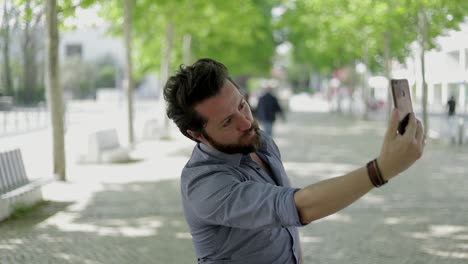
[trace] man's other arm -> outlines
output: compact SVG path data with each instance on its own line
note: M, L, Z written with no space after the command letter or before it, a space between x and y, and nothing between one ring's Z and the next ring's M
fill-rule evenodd
M364 166L345 175L325 180L308 186L296 192L294 197L296 206L302 224L307 224L315 220L325 217L342 209L354 202L368 192L374 187L371 182L365 165ZM424 145L424 132L421 124L412 113L405 135L400 135L396 133L398 125L398 113L395 108L392 113L392 117L387 131L384 140L380 154L377 160L382 174L385 179L389 180L408 168L418 159L422 156Z

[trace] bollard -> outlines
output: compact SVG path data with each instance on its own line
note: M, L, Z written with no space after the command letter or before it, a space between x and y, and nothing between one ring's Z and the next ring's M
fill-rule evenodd
M4 111L0 112L1 114L2 112L3 120L3 131L1 132L6 133L7 131L7 113L9 112Z
M464 118L461 118L461 116L458 120L458 144L461 145L465 142L463 142L464 140Z
M14 133L17 133L19 130L19 115L18 110L15 110L14 113Z

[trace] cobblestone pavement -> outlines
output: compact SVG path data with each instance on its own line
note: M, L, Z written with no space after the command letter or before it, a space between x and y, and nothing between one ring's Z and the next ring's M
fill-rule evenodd
M174 141L146 141L138 145L134 153L135 162L126 164L104 165L77 165L69 161L69 182L49 185L44 191L44 195L50 202L21 217L0 223L0 264L23 263L123 263L196 263L195 257L187 227L184 220L179 197L179 173L191 151L192 143L177 136ZM305 263L347 264L352 263L393 263L446 263L455 264L468 262L468 147L429 143L422 159L411 168L382 188L373 190L356 203L338 213L313 223L300 229ZM337 176L363 165L378 154L386 125L382 122L366 122L329 114L295 113L290 115L285 123L277 123L275 139L282 152L285 165L294 185L301 187L330 177Z

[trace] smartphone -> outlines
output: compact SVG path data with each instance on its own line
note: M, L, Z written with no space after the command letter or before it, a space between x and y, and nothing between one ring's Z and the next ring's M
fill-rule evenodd
M399 134L403 135L409 120L409 115L413 110L408 81L407 79L391 79L391 87L393 98L394 104L397 109L399 113L400 121L398 128Z

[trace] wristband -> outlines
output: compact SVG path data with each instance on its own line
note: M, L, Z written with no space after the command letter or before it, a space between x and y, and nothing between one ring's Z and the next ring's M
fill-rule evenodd
M373 185L374 186L378 188L387 183L388 181L384 179L382 175L376 159L373 160L368 162L366 166L367 168L368 175L370 180Z

